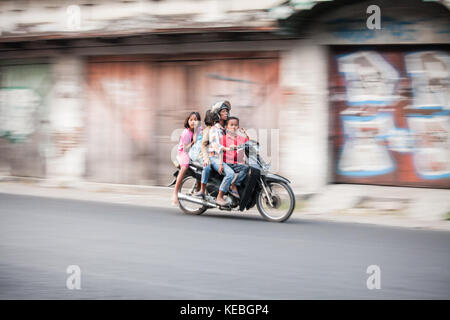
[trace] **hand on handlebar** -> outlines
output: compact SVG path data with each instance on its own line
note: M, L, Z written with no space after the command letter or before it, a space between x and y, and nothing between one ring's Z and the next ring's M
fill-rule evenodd
M245 129L241 127L240 129L239 127L240 132L241 132L248 138L249 138L248 134Z
M228 147L225 147L226 152L227 151L231 151L238 150L244 148L244 144L240 144L242 145L232 145Z

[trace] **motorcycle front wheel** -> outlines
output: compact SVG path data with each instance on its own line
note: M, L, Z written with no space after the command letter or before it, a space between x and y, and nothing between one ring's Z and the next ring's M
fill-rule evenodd
M266 186L268 190L266 190L272 194L272 202L271 204L264 191L265 190L261 190L257 196L257 208L259 212L265 220L273 222L284 222L290 217L293 212L295 208L295 196L290 186L285 183L281 182L269 182Z
M202 205L183 200L179 199L179 206L182 211L187 214L194 215L200 215L206 211L207 207ZM191 196L198 191L196 187L197 185L197 181L193 176L188 176L182 180L179 192L180 193Z

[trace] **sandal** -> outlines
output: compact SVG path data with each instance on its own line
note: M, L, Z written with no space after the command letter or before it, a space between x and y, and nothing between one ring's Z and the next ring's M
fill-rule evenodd
M193 196L202 198L203 200L205 196L206 195L202 192L200 191L194 194L193 195Z
M227 202L225 201L222 202L221 200L220 202L216 199L215 203L220 206L222 207L227 205Z
M240 197L239 193L238 192L234 190L230 190L230 193L235 197L239 199Z

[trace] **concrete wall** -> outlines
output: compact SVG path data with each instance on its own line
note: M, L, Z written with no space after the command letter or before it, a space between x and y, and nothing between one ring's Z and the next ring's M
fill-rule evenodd
M85 114L86 110L85 103L85 82L84 61L81 57L73 56L65 56L52 59L52 76L53 80L51 92L51 102L50 107L48 132L49 138L46 148L46 176L52 183L65 184L72 184L81 181L85 172Z
M329 8L323 13L309 18L311 22L299 30L314 38L314 42L325 45L359 45L382 44L435 44L450 43L450 12L447 7L439 3L419 0L363 0L351 5L338 6L341 1L337 0L329 3ZM367 20L374 13L367 13L368 6L377 5L380 9L380 29L368 29Z
M298 41L293 48L284 52L282 56L280 73L284 100L279 123L281 139L281 152L280 156L281 166L281 172L290 178L296 191L302 193L308 193L317 191L328 182L328 158L328 95L327 82L328 52L327 47L318 45L308 41Z
M48 121L52 81L50 60L46 59L40 60L18 60L0 61L0 173L8 175L39 177L45 176L45 146L48 138L46 129Z
M86 34L111 33L145 32L170 29L189 28L251 26L256 27L272 25L276 22L275 18L271 17L267 9L277 6L284 1L278 0L249 0L245 1L235 0L169 0L159 1L137 0L133 1L107 0L67 0L63 1L55 0L35 1L12 0L0 2L0 38L13 37L24 37L48 34L63 34L67 36L76 35L80 33Z
M302 31L307 39L302 40L270 37L266 39L247 34L238 39L227 39L211 38L206 34L178 37L177 41L160 38L139 38L108 42L82 39L50 48L44 43L28 44L23 48L10 47L0 51L0 59L16 57L24 58L35 57L52 57L52 76L53 80L48 131L50 137L46 146L46 175L53 180L77 181L85 177L86 152L85 148L86 108L85 85L87 56L113 55L223 53L239 52L280 51L279 87L281 91L281 102L272 108L279 111L278 120L273 126L280 129L280 145L279 172L290 179L297 193L316 192L332 180L329 129L329 101L328 84L330 45L405 44L449 44L449 20L444 7L430 6L419 0L393 1L363 1L354 5L330 10L312 20L314 22ZM379 4L382 10L382 30L367 30L366 25L366 9L369 4ZM168 7L177 8L175 2L164 1L159 5L167 7L167 13L175 13ZM417 5L410 10L403 10L402 6L408 8L412 3ZM273 2L267 1L264 5L271 6ZM19 15L26 12L12 10ZM238 6L235 0L230 6ZM2 15L6 12L2 6ZM107 11L105 15L115 13ZM102 18L110 19L111 15Z
M287 128L282 134L282 146L281 151L282 171L291 178L297 192L315 192L334 179L333 165L334 159L332 142L334 134L331 130L334 119L330 119L331 109L328 87L330 50L331 46L352 45L353 50L361 50L358 45L387 45L408 44L421 45L419 49L424 50L431 44L435 45L432 49L439 49L437 45L450 43L450 13L446 7L436 3L425 3L419 0L397 1L362 1L351 5L339 6L339 0L329 4L329 9L316 15L313 9L310 16L305 16L309 22L302 25L304 29L297 30L299 35L307 39L293 42L293 47L285 49L281 63L281 84L284 89L285 102L280 117L280 128ZM368 16L366 12L368 5L378 5L381 9L381 30L369 30L365 24Z

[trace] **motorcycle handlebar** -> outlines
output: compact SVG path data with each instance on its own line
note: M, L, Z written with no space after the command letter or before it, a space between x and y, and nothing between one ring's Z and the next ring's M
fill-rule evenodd
M258 146L259 144L259 143L252 140L248 140L250 141L247 141L242 144L235 146L230 146L233 147L237 150L244 149L246 145L247 145L251 142L253 142L257 144Z

